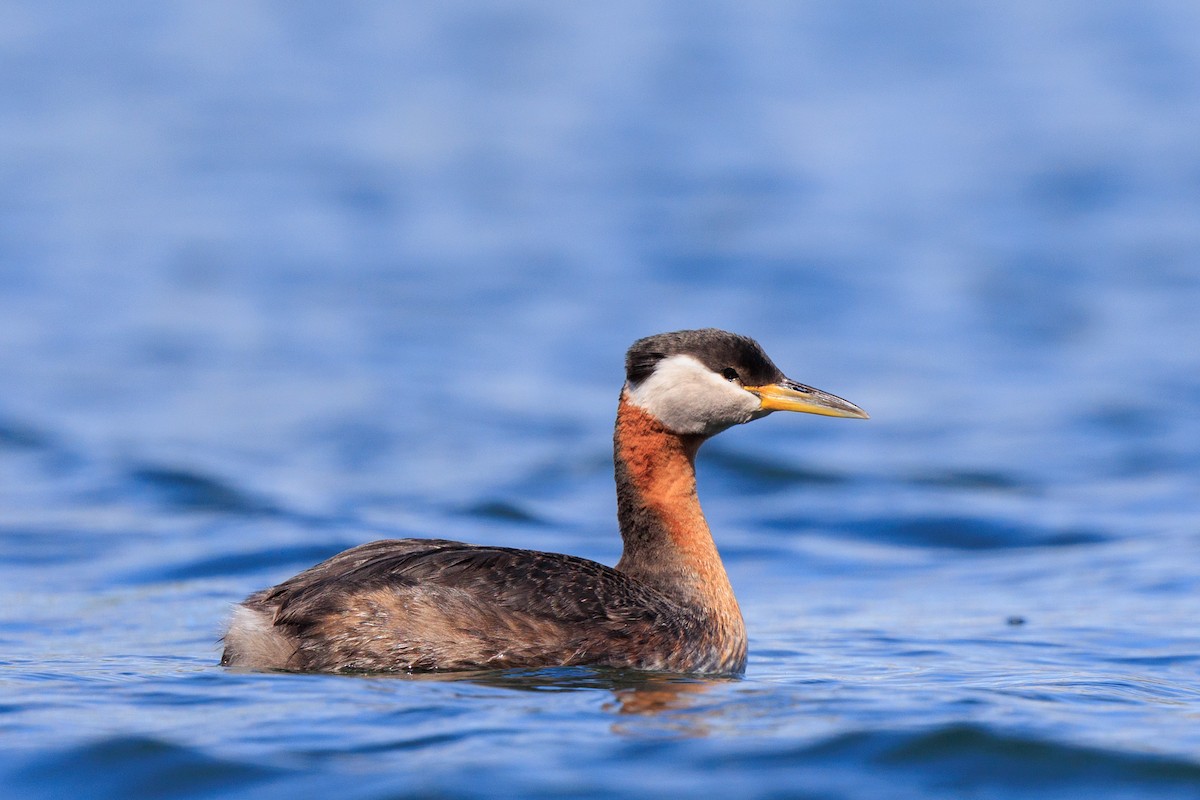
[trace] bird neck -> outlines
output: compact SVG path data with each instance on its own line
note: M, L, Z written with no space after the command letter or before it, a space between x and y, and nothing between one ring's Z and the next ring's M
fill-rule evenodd
M741 613L697 497L694 457L705 436L679 435L666 428L659 420L630 401L627 392L621 394L614 436L614 454L618 504L618 518L625 548L617 569L649 585L677 601L707 610L736 628L742 628Z

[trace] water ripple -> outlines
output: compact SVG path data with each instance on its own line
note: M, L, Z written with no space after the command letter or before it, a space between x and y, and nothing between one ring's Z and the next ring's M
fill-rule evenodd
M170 797L203 797L224 791L252 789L280 775L279 770L211 757L197 750L154 739L139 737L115 737L48 753L11 771L5 782L13 795L27 798L68 796L130 800Z
M13 420L0 418L0 451L7 450L42 450L50 448L53 443L52 437L36 427Z
M1041 527L1025 522L1014 522L996 518L956 516L924 516L905 518L871 518L833 527L852 536L909 546L966 550L982 550L1039 547L1063 547L1101 543L1108 540L1106 536L1090 530L1071 528L1062 529Z
M191 512L199 511L246 515L261 515L278 513L278 507L271 503L218 478L187 468L148 464L134 467L127 471L126 478L131 492L145 496L167 509Z

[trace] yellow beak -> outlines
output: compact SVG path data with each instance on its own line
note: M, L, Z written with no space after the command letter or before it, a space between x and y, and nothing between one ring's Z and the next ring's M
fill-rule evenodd
M836 396L808 386L786 379L777 383L754 387L744 388L759 397L763 411L791 411L837 417L868 419L870 415L854 404Z

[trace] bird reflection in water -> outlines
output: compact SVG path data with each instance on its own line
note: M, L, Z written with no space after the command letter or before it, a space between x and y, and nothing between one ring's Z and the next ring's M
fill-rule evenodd
M673 736L701 737L710 734L716 727L714 718L719 712L704 702L706 693L720 686L741 683L737 677L706 677L589 667L567 667L536 670L518 670L396 674L381 674L374 677L466 683L484 687L527 692L572 692L601 690L611 692L611 699L601 705L602 711L623 717L612 726L615 733L644 735L648 732L668 733Z

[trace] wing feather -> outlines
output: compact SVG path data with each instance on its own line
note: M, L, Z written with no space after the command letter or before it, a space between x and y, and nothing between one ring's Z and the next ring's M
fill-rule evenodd
M263 610L297 645L297 666L304 668L397 669L450 668L476 665L513 666L594 662L598 654L628 650L632 665L635 653L655 652L655 645L681 639L693 613L657 591L606 565L574 556L438 540L399 539L374 542L345 551L276 586L249 598L246 605Z

